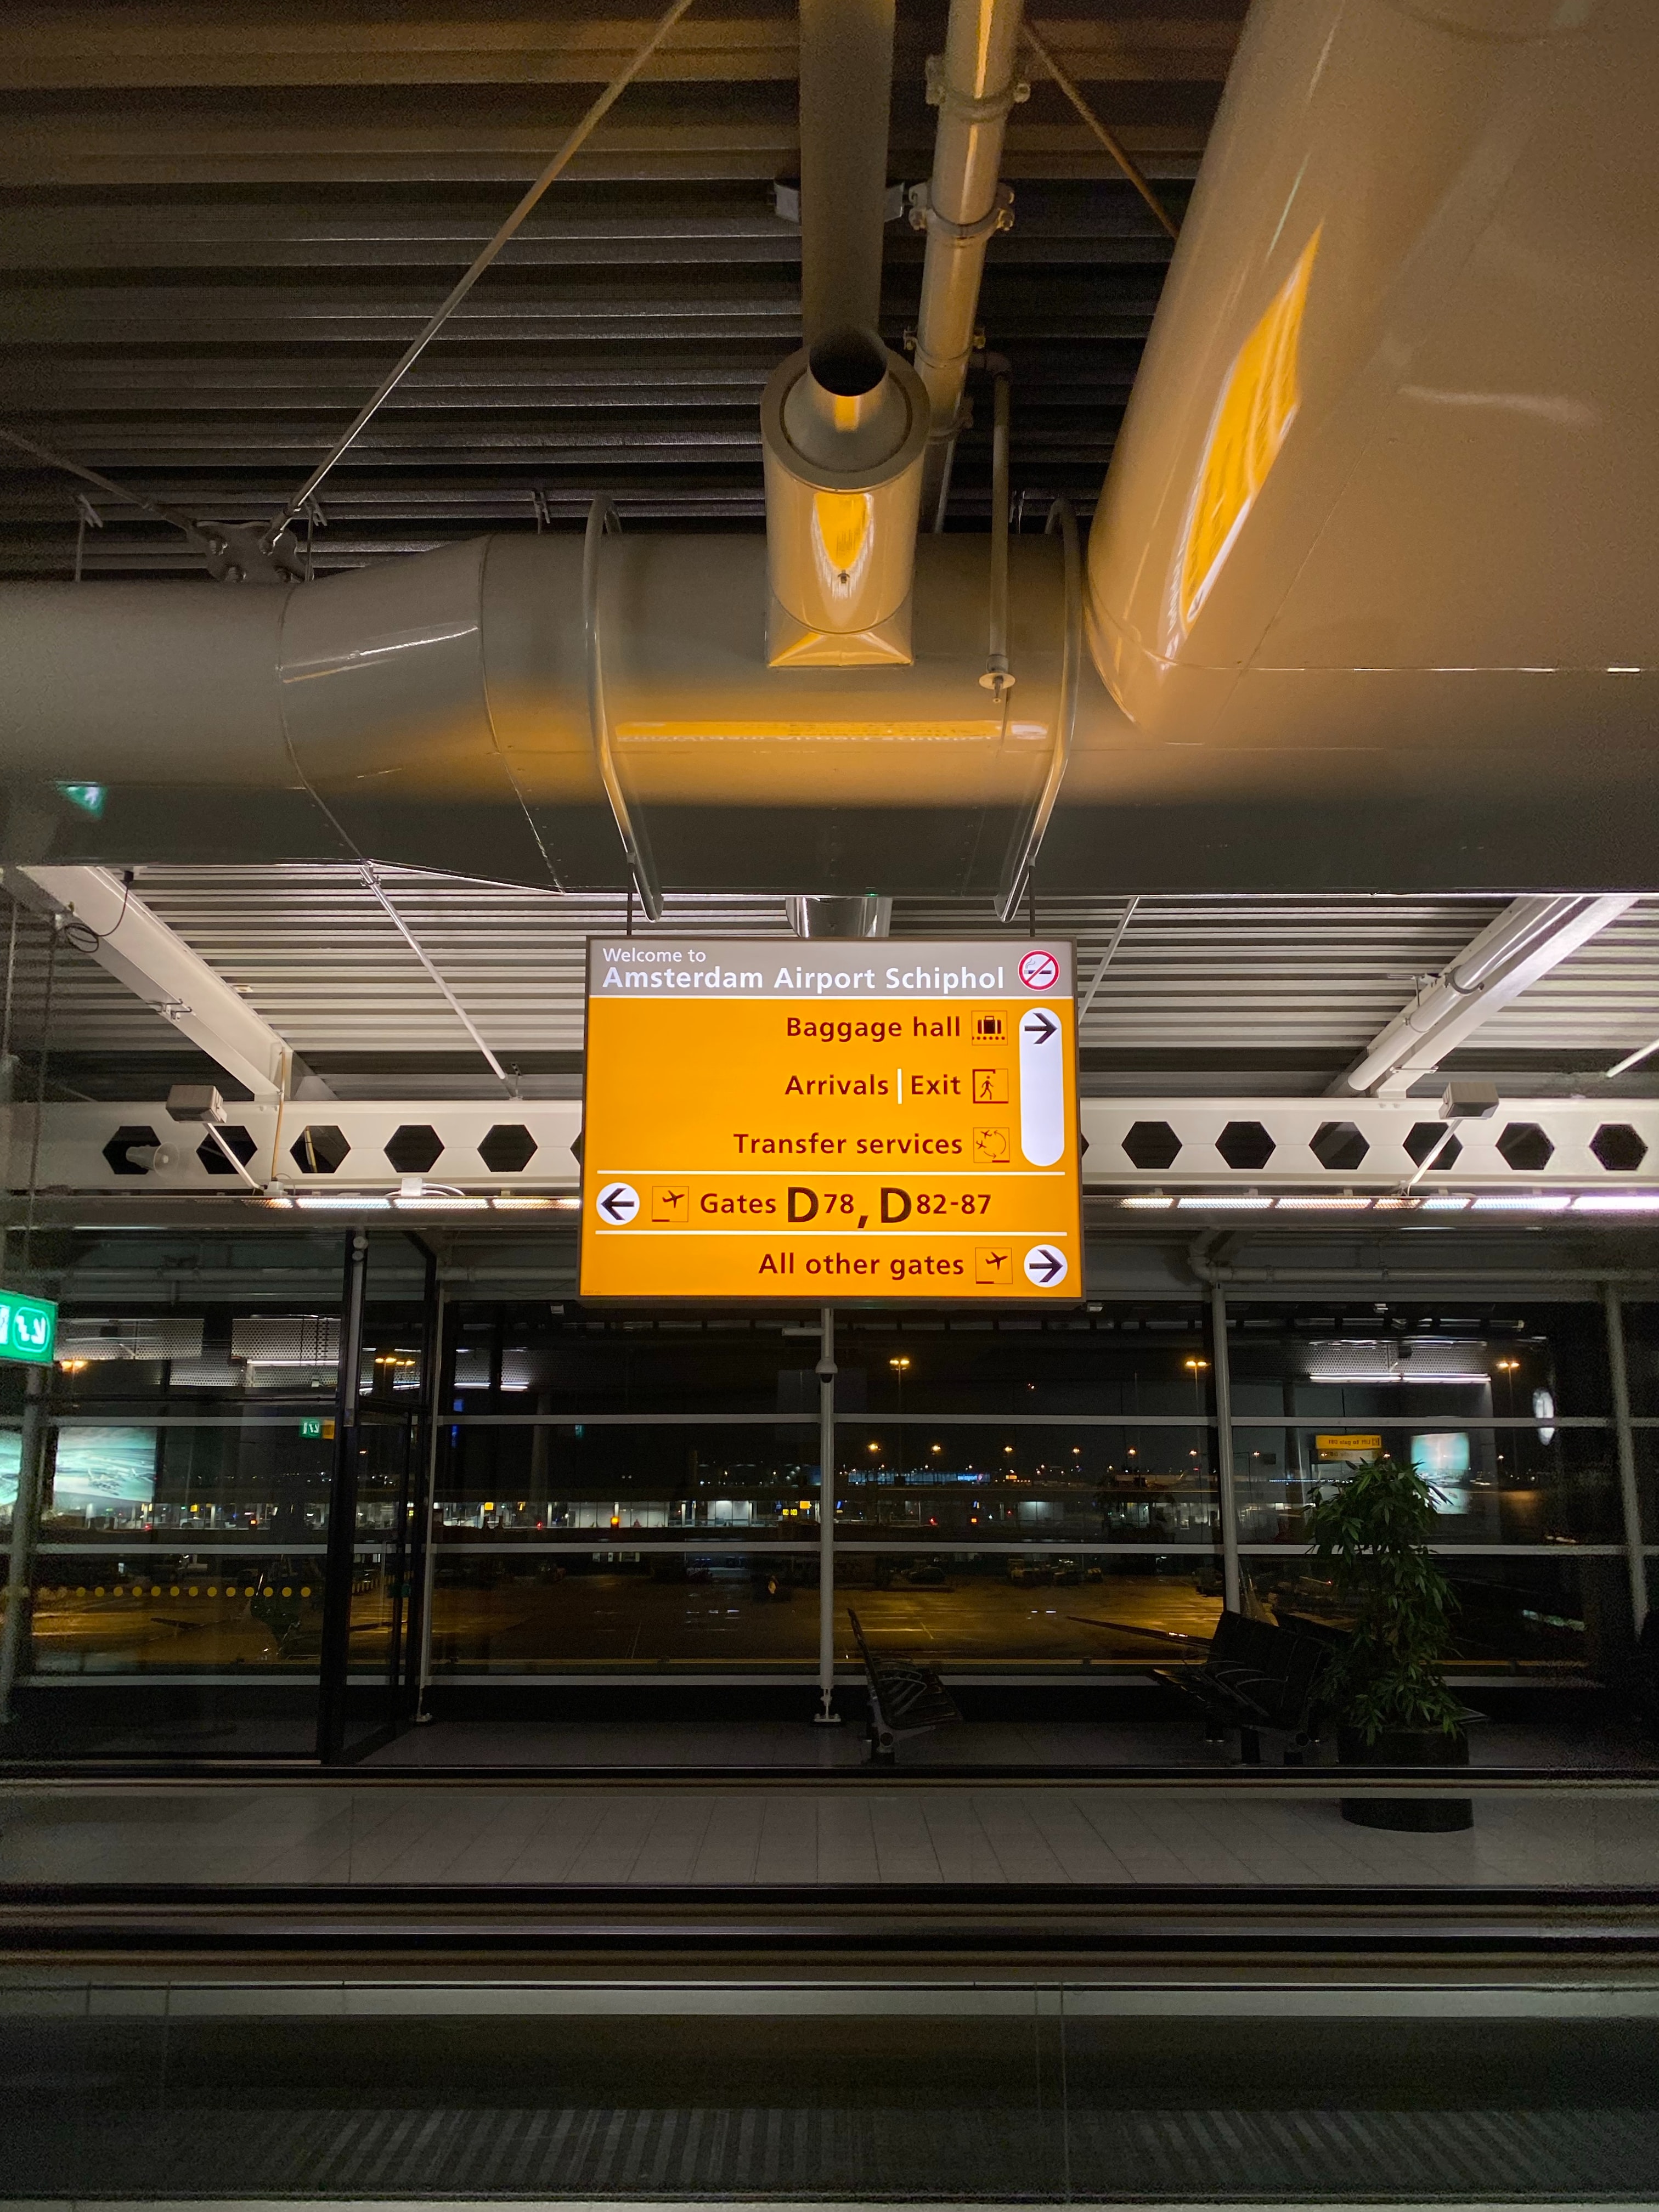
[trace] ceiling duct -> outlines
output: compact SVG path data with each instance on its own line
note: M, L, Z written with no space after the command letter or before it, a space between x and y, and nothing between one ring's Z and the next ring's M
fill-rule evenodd
M797 936L812 939L885 939L890 932L892 898L868 893L862 896L809 896L791 897L787 902L790 923Z
M1650 366L1659 349L1659 166L1642 156L1659 87L1659 11L1647 0L1255 0L1090 538L1087 629L1068 764L1042 854L1043 890L1489 888L1559 895L1659 889L1659 617L1648 582L1659 475ZM587 672L601 645L607 730L668 885L691 890L991 893L1008 845L1060 763L1066 566L1059 539L1011 538L1006 658L1019 682L1000 704L983 689L989 561L981 534L911 535L922 386L856 321L844 342L829 309L768 398L769 534L626 532L608 543L586 628L580 535L501 536L310 582L252 592L201 582L0 587L0 763L9 864L362 859L566 887L620 885L624 857L599 773ZM813 161L802 161L809 270L868 317L880 239L862 185L844 259L813 230ZM858 176L883 177L886 79L859 100ZM812 0L803 30L864 15Z
M885 349L878 332L894 32L894 0L801 0L799 78L803 349L779 367L761 403L769 552L768 661L775 666L906 664L913 659L911 586L922 465L930 421L927 398L913 369Z
M1639 790L1651 836L1651 780L1638 762L1659 714L1659 615L1651 587L1652 520L1659 490L1651 365L1659 349L1659 168L1645 153L1659 82L1659 8L1633 0L1258 0L1250 11L1109 470L1090 543L1091 641L1102 677L1150 744L1202 748L1235 785L1304 779L1313 761L1366 780L1365 756L1391 763L1374 787L1430 815L1480 785L1493 821L1517 787L1543 796L1605 775L1609 813L1620 784Z

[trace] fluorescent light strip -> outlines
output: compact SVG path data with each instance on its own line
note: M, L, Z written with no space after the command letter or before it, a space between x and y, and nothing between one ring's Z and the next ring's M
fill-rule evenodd
M317 1194L306 1194L297 1197L294 1203L302 1210L339 1212L359 1212L369 1210L390 1210L391 1201L386 1196Z
M1173 1197L1160 1195L1125 1197L1120 1203L1125 1209L1164 1210L1173 1207L1176 1202Z
M1574 1202L1574 1210L1577 1212L1610 1214L1653 1212L1659 1212L1659 1193L1613 1193L1579 1195Z
M1467 1197L1452 1195L1430 1195L1422 1200L1422 1211L1463 1211L1468 1207L1470 1201Z
M1279 1197L1276 1202L1276 1211L1350 1212L1369 1210L1374 1202L1368 1197L1353 1196L1291 1195Z
M579 1211L580 1200L568 1196L500 1196L490 1201L495 1210L501 1212L542 1210Z
M1561 1212L1566 1210L1572 1201L1567 1194L1548 1195L1535 1194L1527 1196L1476 1196L1473 1201L1474 1211L1525 1212Z
M447 1195L398 1197L392 1201L396 1209L423 1212L486 1211L489 1202L486 1198Z
M1231 1211L1269 1209L1274 1203L1270 1197L1260 1195L1218 1195L1182 1197L1176 1201L1179 1209L1226 1210Z

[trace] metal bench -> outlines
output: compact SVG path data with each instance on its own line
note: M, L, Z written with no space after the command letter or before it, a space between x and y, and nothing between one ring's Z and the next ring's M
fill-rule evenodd
M869 1702L869 1722L866 1738L872 1763L894 1764L898 1740L921 1735L961 1717L936 1671L904 1656L875 1653L866 1637L856 1613L849 1607L848 1616L865 1671Z
M1199 1705L1205 1715L1206 1741L1222 1742L1229 1728L1237 1729L1244 1763L1261 1764L1263 1732L1285 1737L1285 1763L1300 1765L1303 1747L1311 1740L1319 1683L1331 1656L1330 1646L1320 1638L1224 1610L1209 1642L1124 1621L1097 1620L1090 1623L1203 1651L1203 1662L1151 1670L1154 1679Z

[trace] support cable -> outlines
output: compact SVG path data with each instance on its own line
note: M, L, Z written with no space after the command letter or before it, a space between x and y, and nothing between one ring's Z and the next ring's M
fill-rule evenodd
M592 105L512 212L485 246L338 441L281 511L266 532L265 544L272 544L298 514L508 243L617 100L693 3L693 0L673 0L648 37Z
M481 1034L475 1023L447 981L398 911L382 885L374 862L362 861L359 870L365 884L470 1036L471 1040L509 1096L518 1096L516 1085Z
M1146 176L1115 136L1100 121L1070 76L1056 60L1048 46L1029 21L1024 26L1024 37L1035 56L1073 106L1084 124L1115 162L1172 241L1178 237L1178 228Z
M1119 949L1139 903L1139 898L1137 895L1129 899L1104 951L1077 1014L1077 1028L1080 1042L1082 1024Z

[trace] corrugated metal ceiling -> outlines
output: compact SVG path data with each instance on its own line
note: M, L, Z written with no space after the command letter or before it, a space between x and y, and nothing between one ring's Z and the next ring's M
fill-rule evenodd
M1310 896L1143 898L1117 945L1081 1030L1086 1073L1133 1085L1169 1076L1188 1087L1320 1088L1503 908L1501 897ZM137 893L258 1010L310 1064L349 1092L492 1088L466 1030L354 866L320 864L265 869L145 867ZM534 1089L569 1086L582 1044L581 963L586 936L625 927L622 898L562 895L411 871L381 870L380 885L492 1049ZM1458 1062L1520 1068L1605 1065L1659 1034L1659 904L1640 905L1480 1030ZM64 1079L113 1096L123 1088L121 1070L184 1048L169 1025L82 954L63 951L55 977L52 1050ZM782 901L670 895L665 927L707 933L787 936ZM1040 925L1076 939L1080 991L1088 992L1125 912L1122 901L1042 902ZM12 1039L26 1051L39 1043L45 981L45 930L26 916L19 935ZM986 905L899 900L892 919L896 937L1000 933Z

